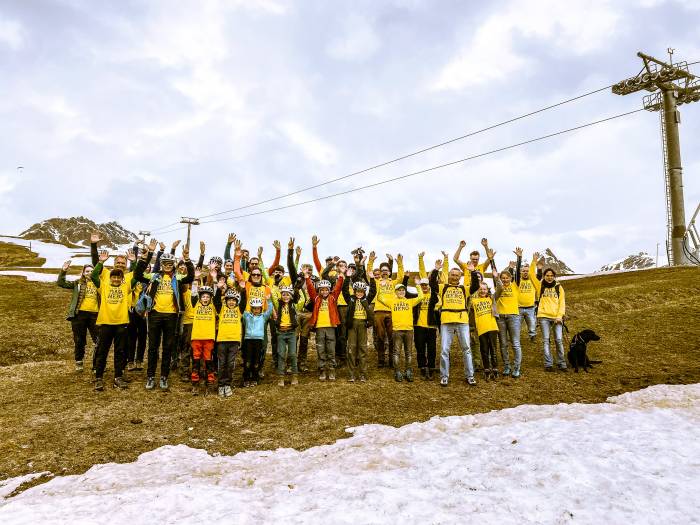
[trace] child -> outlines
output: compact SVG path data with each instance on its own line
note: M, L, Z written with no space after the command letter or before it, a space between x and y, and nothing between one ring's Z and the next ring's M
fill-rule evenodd
M212 301L215 293L214 289L208 286L201 286L196 291L192 289L192 301L195 308L192 326L191 344L192 354L192 365L191 378L193 395L198 395L200 387L201 362L204 361L206 373L204 395L208 394L216 379L214 369L212 357L216 335L216 309Z
M347 359L349 371L348 382L354 382L359 372L359 381L364 383L367 379L366 355L367 351L367 328L373 325L373 312L371 304L376 294L376 282L373 278L367 294L368 285L363 281L357 281L352 284L353 296L349 293L350 279L346 279L343 285L342 291L347 307L345 323L347 327Z
M474 315L476 328L479 339L480 349L484 372L484 377L486 380L498 378L498 373L496 351L499 330L497 322L498 315L497 311L496 304L502 292L502 284L499 278L494 274L494 280L496 288L495 298L493 297L489 288L485 282L480 283L478 291L471 296L471 305Z
M267 309L263 313L263 299L256 297L252 297L249 302L250 311L246 310L243 314L243 320L245 324L244 357L244 386L257 386L259 379L258 365L260 361L260 354L264 351L263 344L265 333L265 326L272 313L273 309L272 301L267 301Z
M393 328L394 342L392 352L392 360L395 381L400 382L404 379L399 367L400 355L401 348L403 345L405 378L409 382L413 382L412 362L413 326L413 308L421 303L423 299L423 294L420 284L420 280L416 277L417 296L410 299L406 298L406 287L403 283L395 284L395 296L383 295L377 295L377 302L391 309L391 320Z
M218 306L220 311L216 347L218 358L218 393L220 397L228 397L232 396L231 382L237 355L241 345L242 333L242 312L245 308L245 293L241 294L233 289L227 289L224 296L224 304Z
M334 288L331 294L331 283L325 279L318 282L318 292L315 288L310 278L306 278L307 289L313 305L313 311L310 323L316 330L316 345L318 357L318 363L320 371L319 380L324 382L327 378L331 381L335 381L335 329L340 323L337 305L337 299L341 292L344 279L344 275L339 275Z
M117 267L109 272L108 284L102 282L103 266L108 257L107 251L101 251L99 255L99 261L93 270L91 278L95 287L100 290L100 303L97 321L99 328L99 344L96 362L96 373L95 391L104 391L103 377L106 365L106 360L113 340L114 342L114 388L127 388L128 384L123 375L128 339L129 309L131 302L131 295L137 280L132 278L125 280L123 270ZM145 266L145 261L141 260L138 265L141 272Z
M298 385L298 372L296 346L296 329L298 325L295 304L299 298L299 293L291 286L279 286L279 299L277 294L273 295L273 300L276 304L277 310L277 316L274 322L274 329L277 336L277 362L278 386L283 387L285 383L284 379L286 368L287 357L289 356L292 373L291 385Z

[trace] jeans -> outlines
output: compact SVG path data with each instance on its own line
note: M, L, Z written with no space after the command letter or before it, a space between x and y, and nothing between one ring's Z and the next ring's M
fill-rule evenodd
M563 323L555 323L554 319L543 317L539 318L542 331L543 343L544 365L545 367L549 367L553 366L552 356L550 352L550 332L553 328L555 341L557 349L557 363L558 367L564 369L567 367L564 355L563 336Z
M167 314L151 311L148 318L148 356L147 377L155 377L158 360L158 356L162 337L162 349L161 376L167 378L170 370L170 362L172 354L175 348L178 325L178 314L172 313Z
M411 370L412 363L413 330L394 330L393 336L392 366L395 371L400 370L399 366L401 358L401 349L403 346L404 364L403 370Z
M441 351L440 366L441 378L449 377L450 346L454 335L457 335L463 355L465 374L467 378L474 376L474 371L471 350L469 342L469 325L466 323L445 323L440 326L441 344Z
M285 374L287 358L288 356L293 374L298 374L296 340L296 330L290 330L286 331L277 331L277 373L282 376Z
M513 364L515 369L520 370L522 355L520 341L520 314L500 314L497 320L499 331L499 340L504 366L510 367L509 348L509 341L513 348L514 358Z
M534 305L530 307L521 307L519 308L521 323L521 325L524 319L528 329L528 336L532 337L536 335L536 329L537 323L535 309Z
M318 364L319 370L323 370L328 369L333 370L336 368L335 353L335 327L316 328L316 346L318 357Z

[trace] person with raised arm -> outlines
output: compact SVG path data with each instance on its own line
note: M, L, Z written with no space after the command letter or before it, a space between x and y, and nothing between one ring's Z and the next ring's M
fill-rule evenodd
M319 381L329 380L334 382L336 365L335 358L335 328L340 323L337 305L337 300L342 290L344 276L340 274L331 293L331 283L326 280L319 281L317 285L318 291L309 277L306 277L307 290L313 305L313 311L310 323L316 330L316 347L320 372Z
M312 315L311 310L313 309L306 286L306 277L312 278L313 267L309 264L301 264L301 275L297 270L297 265L294 260L295 246L295 239L291 236L288 243L287 263L289 274L294 287L300 293L300 299L296 306L297 310L297 320L299 327L298 358L298 367L300 372L308 372L307 359L309 340L312 328L310 322ZM301 252L300 247L297 247L296 252L298 261Z
M553 331L557 352L557 366L560 371L567 371L567 366L564 352L563 339L563 326L566 310L564 289L556 279L556 272L551 268L546 268L543 273L543 279L537 288L539 300L538 311L538 318L542 332L543 346L543 352L545 371L549 372L553 371L553 361L550 349L550 335Z
M419 261L419 286L423 294L423 300L413 308L414 328L414 341L417 357L417 364L424 380L431 380L435 369L436 356L437 328L439 324L439 314L436 310L438 298L435 290L441 278L443 267L443 260L437 260L434 268L431 272L430 277L426 277L424 265L421 272L421 262L424 258L425 252L418 253Z
M374 329L376 336L375 340L378 357L378 367L381 368L388 364L388 358L391 354L393 347L392 317L389 307L379 301L380 297L385 296L393 297L396 284L402 283L404 277L403 258L400 253L397 257L398 268L396 281L392 279L391 266L393 259L389 253L386 258L391 262L383 262L379 265L380 276L376 281L377 294L375 299L374 316ZM376 256L374 251L371 251L369 257L367 264L367 273L372 274Z
M522 249L516 247L517 265L521 270L516 274L515 279L519 289L519 312L521 319L521 325L526 324L528 331L528 335L531 342L535 342L537 324L535 306L539 282L536 284L537 279L536 274L536 268L538 253L533 254L532 260L529 266L521 264L522 256Z
M216 305L219 312L219 321L216 339L216 350L218 358L218 384L220 397L227 398L232 395L232 379L235 368L236 358L240 350L242 339L242 320L246 302L245 290L239 292L232 288L225 290L223 305ZM223 291L223 286L219 285L219 289ZM220 295L215 296L215 302Z
M349 374L348 381L353 383L357 379L361 382L366 382L368 377L366 358L367 352L367 330L373 323L373 309L371 304L376 294L376 281L372 280L369 287L364 279L352 280L353 273L343 281L342 294L347 305L346 317L345 321L347 328L347 359ZM352 295L349 289L352 285Z
M63 265L57 281L59 287L72 290L72 296L66 319L71 322L74 344L75 372L82 372L84 368L83 363L88 331L94 345L92 364L92 368L94 372L97 352L99 331L96 324L99 308L99 302L100 298L99 291L91 279L92 272L94 268L92 264L83 265L80 277L76 280L66 281L66 274L70 267L72 260L68 260Z
M498 376L497 351L499 328L497 322L499 316L496 304L502 292L502 283L494 268L493 277L495 285L495 295L493 294L485 281L478 282L478 278L472 282L478 283L479 289L471 295L471 307L475 317L476 330L479 338L479 345L485 380L495 380Z
M497 273L502 283L502 291L497 301L499 340L504 366L503 375L518 379L521 374L521 367L522 355L520 337L519 288L512 278L511 272L507 269ZM513 364L512 369L509 353L509 342L513 349ZM516 247L516 253L520 249Z

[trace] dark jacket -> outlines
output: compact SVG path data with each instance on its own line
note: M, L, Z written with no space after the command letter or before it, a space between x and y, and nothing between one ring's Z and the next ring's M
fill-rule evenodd
M432 327L436 327L440 325L439 318L439 312L434 309L438 301L438 295L436 290L438 289L438 281L440 272L436 269L432 270L429 278L430 280L430 289L428 301L428 308L427 315L428 325ZM413 318L414 326L417 322L420 314L422 304L420 303L413 307Z
M357 302L356 296L350 292L350 287L353 282L351 279L345 279L343 283L342 293L347 305L346 319L345 320L347 326L352 326ZM373 307L371 303L376 295L376 280L372 279L369 287L369 291L361 301L360 301L364 309L367 314L366 325L368 327L373 325L373 320L374 316Z

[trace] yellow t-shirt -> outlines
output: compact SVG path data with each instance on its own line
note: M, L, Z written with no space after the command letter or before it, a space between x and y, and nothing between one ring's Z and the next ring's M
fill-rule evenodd
M473 295L471 301L472 308L474 312L477 334L480 335L490 331L498 331L498 326L492 310L493 301L490 296L484 297L480 297L477 295Z
M99 312L99 306L97 300L97 298L99 291L94 285L92 281L88 280L86 283L84 298L79 307L79 311L92 312Z
M430 299L430 293L423 296L421 304L418 318L415 325L421 327L427 328L430 327L428 320L428 311Z
M394 296L395 288L395 281L391 279L381 280L383 279L376 279L377 293L374 301L375 305L375 312L387 312L391 309L384 304L379 301L380 298L384 299L389 298Z
M158 286L155 297L154 311L161 313L177 313L172 285L172 279L169 275L163 274Z
M500 315L515 315L519 314L519 310L518 306L519 302L519 290L515 282L511 282L508 286L504 285L500 296L497 302L497 310Z
M212 303L205 306L198 303L194 309L194 318L191 339L194 340L214 340L216 333L216 311Z
M328 301L327 299L323 299L320 304L316 326L316 328L323 328L332 327L330 318Z
M353 319L364 320L368 319L367 318L367 313L361 302L357 301L355 304L355 308L354 312Z
M191 295L191 289L188 288L183 294L184 303L183 324L192 324L194 319L194 308L192 304Z
M289 304L284 304L280 303L280 328L284 329L288 329L292 326L289 308Z
M539 301L538 312L538 318L548 318L553 319L562 318L565 314L565 295L563 287L559 284L559 295L557 298L556 287L543 288Z
M410 299L406 298L400 298L395 295L392 297L382 297L381 301L391 309L393 330L413 330L413 307L423 300L422 290L418 289L418 297ZM381 304L378 301L377 305Z
M98 325L120 325L129 323L129 310L131 298L131 281L124 281L119 287L112 286L108 278L105 282L101 280L100 293L101 298L97 322Z
M463 287L444 284L439 285L438 299L441 303L441 323L456 323L469 324L467 306L468 308L468 291Z
M536 290L533 281L529 279L521 279L519 286L519 294L518 305L521 307L531 307L535 305Z
M217 337L217 341L228 342L241 342L242 338L242 327L241 323L242 315L238 306L230 308L223 304L219 319L219 327Z
M269 294L269 289L266 285L256 286L250 285L246 287L247 291L247 295L248 299L246 307L246 311L251 311L250 303L252 298L258 298L262 299L263 303L262 311L265 312L267 309L267 298Z

